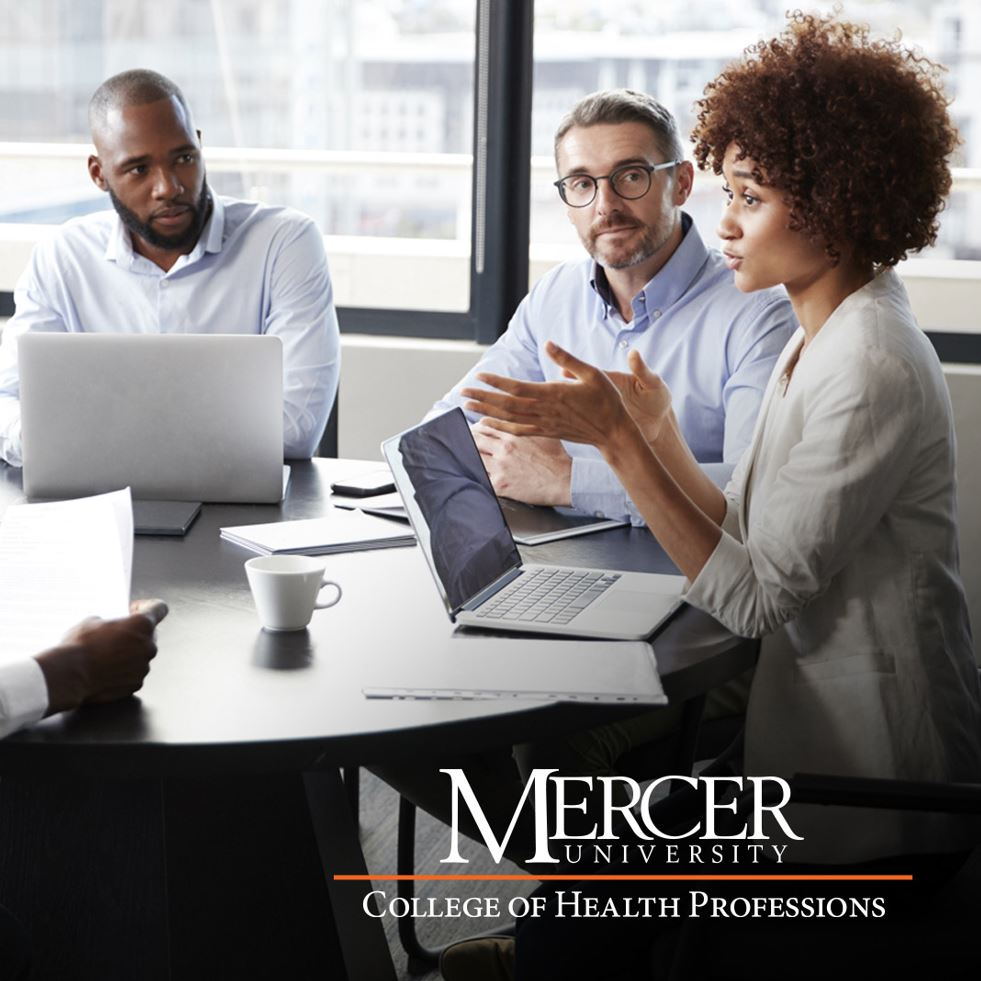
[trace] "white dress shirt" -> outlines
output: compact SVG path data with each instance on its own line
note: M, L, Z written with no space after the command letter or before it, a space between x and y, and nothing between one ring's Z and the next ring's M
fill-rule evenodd
M282 339L284 362L284 456L306 458L316 449L337 390L340 361L340 346L330 278L321 234L312 220L292 210L214 196L212 213L193 250L166 271L133 250L130 233L112 210L71 220L38 244L15 290L16 313L4 329L0 353L0 456L13 466L22 463L16 338L26 331L271 334Z
M29 658L0 666L0 738L24 726L37 721L42 718L48 707L47 687L41 667L35 659Z
M959 578L952 413L940 364L928 340L916 326L904 288L894 272L886 271L841 303L801 355L787 383L787 367L803 342L802 329L787 345L769 383L752 442L726 490L728 508L720 543L686 593L688 602L710 613L738 635L766 637L754 678L747 717L746 772L788 777L797 772L950 782L981 778L981 699L963 588ZM799 806L787 810L791 825L806 841L790 845L787 861L851 862L883 856L956 850L977 841L976 824L944 814Z

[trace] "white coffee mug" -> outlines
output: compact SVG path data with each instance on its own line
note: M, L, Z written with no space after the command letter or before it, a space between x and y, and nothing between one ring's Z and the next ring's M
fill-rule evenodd
M274 555L250 559L244 565L262 628L271 631L288 631L304 629L309 623L314 610L330 608L340 600L342 593L340 584L323 578L326 564L313 557L298 555ZM328 602L317 602L320 590L331 585L338 595Z

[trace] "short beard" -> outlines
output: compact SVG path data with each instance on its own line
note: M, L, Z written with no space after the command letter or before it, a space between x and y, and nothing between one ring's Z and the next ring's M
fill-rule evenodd
M663 247L670 237L670 230L667 234L659 235L660 229L655 226L647 228L643 237L632 252L615 262L603 261L598 252L593 241L584 244L592 258L604 268L617 270L629 268L640 264L651 258Z
M633 266L638 266L657 255L671 239L675 224L660 221L655 225L647 225L644 229L644 235L631 252L613 262L607 262L602 259L596 246L597 231L592 230L585 236L581 236L583 246L596 262L605 269L629 269ZM609 223L603 224L613 224L612 218Z
M144 222L118 199L110 186L108 193L113 206L123 224L135 235L154 248L171 251L193 248L197 241L210 215L211 209L211 191L205 179L198 200L191 206L192 222L184 232L172 235L165 235L155 230L150 222Z

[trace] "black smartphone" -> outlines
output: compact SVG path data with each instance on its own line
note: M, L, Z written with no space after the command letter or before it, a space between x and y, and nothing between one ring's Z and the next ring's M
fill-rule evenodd
M361 498L389 493L395 490L391 474L388 470L378 470L340 480L331 484L331 491L338 495Z

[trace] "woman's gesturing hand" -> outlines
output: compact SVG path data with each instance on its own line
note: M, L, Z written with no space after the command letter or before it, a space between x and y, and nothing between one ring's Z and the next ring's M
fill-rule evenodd
M671 392L662 379L650 370L637 350L631 350L628 357L629 373L611 371L606 374L616 387L627 410L649 444L654 444L670 414L672 403Z
M547 342L546 351L570 380L562 382L535 382L519 381L498 375L481 373L477 379L499 391L467 388L460 393L468 400L465 408L485 415L490 426L518 435L547 436L601 447L626 420L628 413L616 384L602 371L574 357L552 342Z
M640 355L634 350L629 357L630 373L602 371L576 358L552 342L548 342L545 349L569 380L564 382L525 382L490 374L480 374L477 379L499 391L467 388L461 394L469 400L466 409L482 413L493 427L518 435L546 436L603 447L630 416L649 443L656 439L671 410L671 393L661 379L649 370Z

